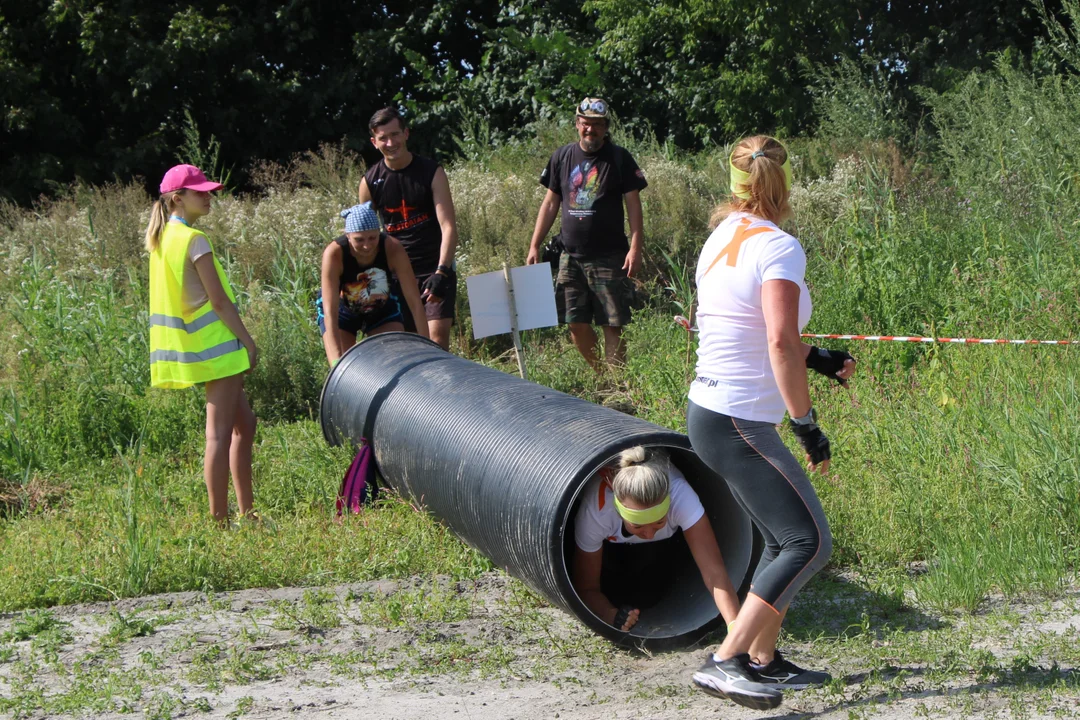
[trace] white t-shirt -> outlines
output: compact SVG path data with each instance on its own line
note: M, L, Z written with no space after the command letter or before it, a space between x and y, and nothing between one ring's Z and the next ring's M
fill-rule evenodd
M672 467L669 473L671 502L665 526L655 534L651 541L632 535L626 537L622 531L623 520L616 511L613 492L609 483L603 476L595 478L583 491L583 498L575 519L575 542L580 549L586 552L595 552L601 549L605 540L614 543L627 543L632 544L650 542L669 538L680 528L685 530L697 523L704 514L704 510L697 495L677 468Z
M801 331L809 321L813 307L804 280L806 261L805 254L797 239L781 230L773 223L745 213L733 213L717 227L706 242L699 257L696 275L698 290L697 324L700 332L696 376L690 387L689 398L696 404L709 410L745 420L779 423L787 412L771 366L761 296L762 285L769 280L790 280L800 287L798 322Z

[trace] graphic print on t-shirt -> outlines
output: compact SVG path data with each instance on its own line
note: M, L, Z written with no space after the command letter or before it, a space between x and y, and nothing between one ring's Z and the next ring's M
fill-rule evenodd
M342 290L342 296L347 307L366 313L381 307L390 297L390 285L388 276L382 268L372 267L360 272L356 277L355 281L346 283Z
M599 171L593 160L586 160L572 170L569 177L569 213L576 217L592 215L594 203L599 199Z

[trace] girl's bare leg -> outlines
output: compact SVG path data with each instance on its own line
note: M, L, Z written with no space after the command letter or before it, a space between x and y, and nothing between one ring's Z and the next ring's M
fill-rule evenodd
M215 520L224 524L228 516L228 492L230 453L239 400L243 393L243 379L241 374L208 382L205 387L207 404L206 439L204 462L204 478L208 492L210 511Z
M257 423L255 414L251 408L245 393L241 387L237 403L236 414L232 430L232 440L229 461L234 491L237 501L238 513L244 517L253 507L252 451Z

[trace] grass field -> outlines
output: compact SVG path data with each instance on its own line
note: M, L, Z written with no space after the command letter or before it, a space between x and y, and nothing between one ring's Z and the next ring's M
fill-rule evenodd
M332 515L334 494L349 459L344 451L327 447L313 418L326 365L311 311L320 248L337 233L338 211L352 201L359 171L356 157L329 146L286 167L264 167L260 195L220 197L203 226L222 253L262 356L246 385L261 423L255 452L256 504L273 521L264 528L225 533L210 524L200 475L203 401L199 391L161 392L148 389L146 263L140 246L149 200L135 184L76 188L33 209L0 208L0 601L0 612L175 592L330 585L421 576L475 583L493 568L416 508L390 497L378 510L337 524ZM1080 334L1080 151L1069 137L1080 123L1075 76L1036 77L1003 63L995 72L972 77L949 94L931 98L933 133L890 140L866 133L852 116L836 112L829 137L791 139L796 174L794 231L807 250L815 313L808 331L994 337L1077 338ZM835 534L834 570L855 574L863 591L942 617L984 611L990 598L1048 603L1071 593L1080 553L1080 347L851 345L861 367L849 393L815 379L811 391L835 450L833 477L815 481ZM711 208L726 192L726 148L688 155L648 140L616 137L632 149L650 180L644 193L647 255L642 289L649 299L629 331L629 365L612 378L597 380L558 330L528 332L529 369L535 381L600 402L617 395L648 420L682 430L692 340L670 320L693 304L692 270ZM550 150L573 135L551 126L529 144L473 151L448 167L459 218L461 276L523 261L541 193L536 180ZM471 341L466 317L453 341L456 353L512 371L505 340ZM13 634L0 643L0 663L21 653Z

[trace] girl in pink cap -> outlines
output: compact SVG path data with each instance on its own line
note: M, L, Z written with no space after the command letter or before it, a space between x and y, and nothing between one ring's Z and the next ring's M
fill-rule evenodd
M153 205L145 237L150 259L150 344L151 382L154 387L181 388L204 384L207 406L204 472L211 514L222 525L228 519L228 487L230 471L240 517L253 517L252 504L252 451L257 421L244 392L243 375L257 364L258 351L236 308L235 295L206 235L192 226L211 211L211 194L223 185L209 181L200 169L190 165L179 165L167 171L160 185L161 196Z

